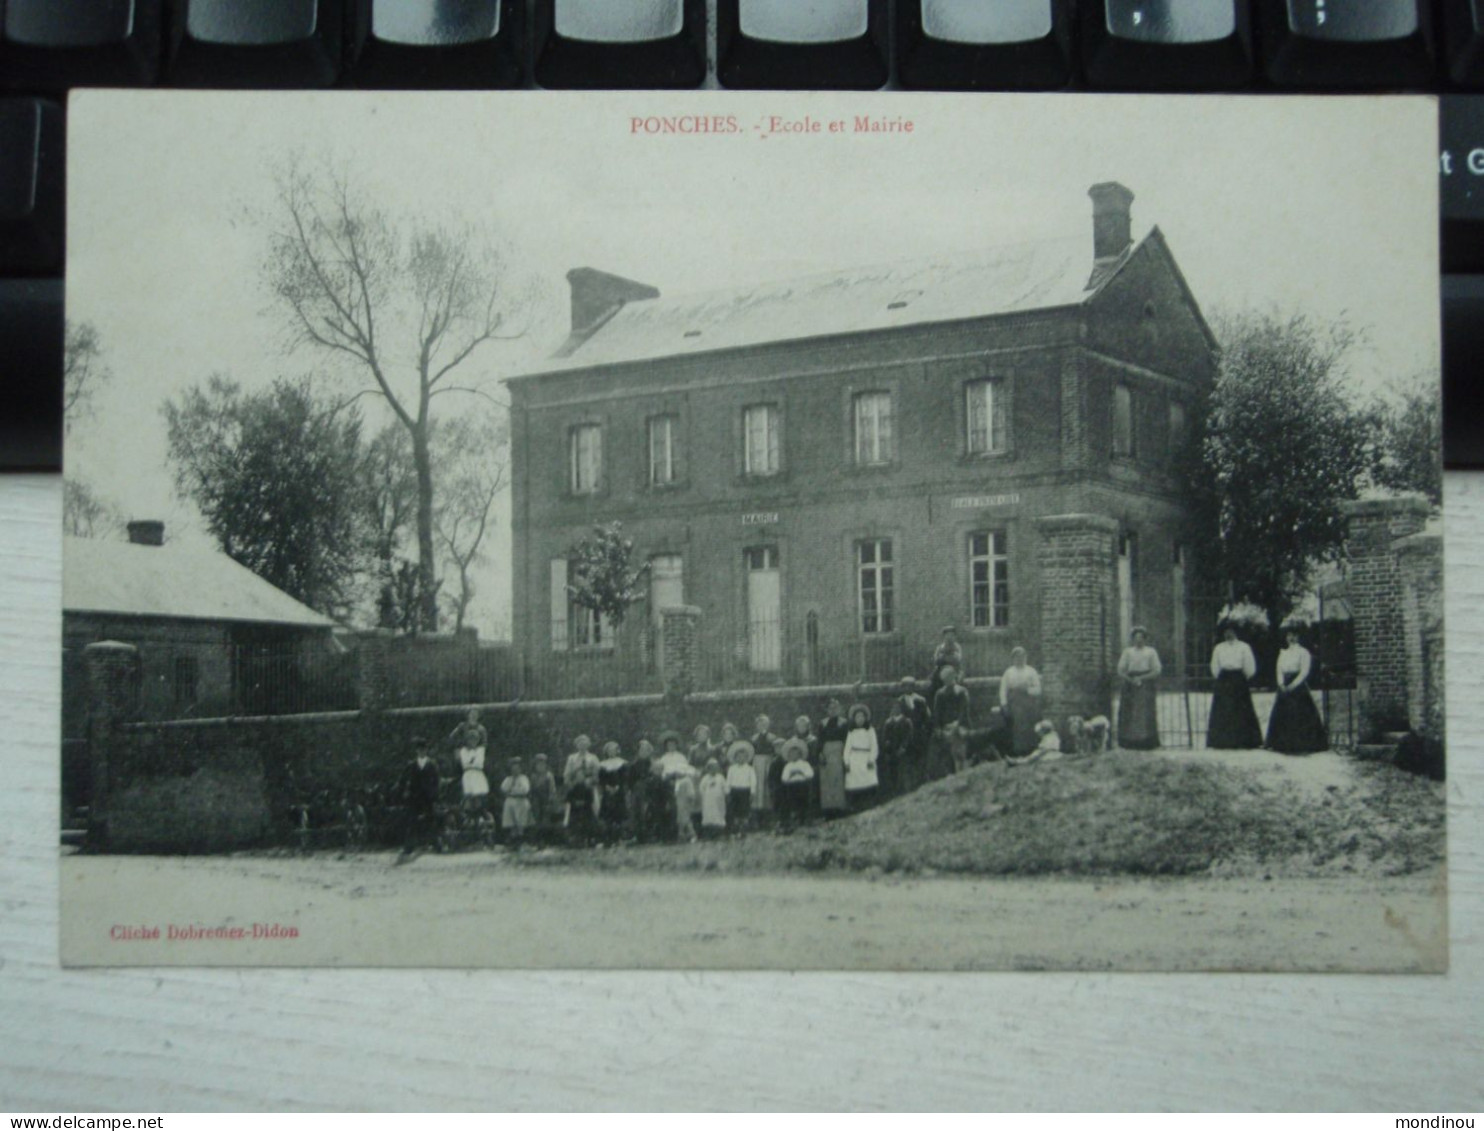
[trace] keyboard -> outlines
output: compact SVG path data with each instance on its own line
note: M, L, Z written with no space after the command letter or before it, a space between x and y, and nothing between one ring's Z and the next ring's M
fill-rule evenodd
M1264 95L1432 92L1442 96L1440 153L1445 462L1450 468L1484 467L1484 407L1471 375L1484 371L1484 0L0 0L0 361L5 403L0 415L0 469L56 470L61 462L63 380L64 148L67 91L84 86L358 89L663 88L1259 93Z

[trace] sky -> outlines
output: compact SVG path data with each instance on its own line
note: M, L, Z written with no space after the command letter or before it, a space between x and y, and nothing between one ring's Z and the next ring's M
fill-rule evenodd
M505 92L485 94L80 91L69 106L68 318L96 325L113 379L101 392L94 417L69 435L64 462L131 518L164 518L170 537L204 540L195 508L172 493L161 403L220 371L250 389L310 372L333 389L359 389L359 376L320 354L291 348L260 273L275 173L291 155L335 161L389 213L415 221L476 221L503 246L513 293L523 296L522 338L483 346L466 364L462 381L500 394L501 378L538 369L564 337L568 313L565 272L586 265L644 281L667 295L753 284L864 264L953 255L1026 239L1086 234L1091 255L1090 184L1115 179L1132 189L1135 236L1158 224L1206 313L1277 307L1328 320L1344 316L1367 336L1347 375L1360 397L1439 363L1435 105L1428 99L796 94ZM504 498L470 618L487 638L509 634L509 499ZM736 133L647 134L634 119L732 115ZM913 123L910 131L854 132L856 115ZM385 411L366 398L367 423L379 427Z

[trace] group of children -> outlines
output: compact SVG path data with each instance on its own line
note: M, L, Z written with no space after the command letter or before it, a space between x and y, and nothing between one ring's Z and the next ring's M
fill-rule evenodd
M943 690L937 695L938 718L908 676L879 730L866 703L858 702L845 712L839 699L829 699L825 715L817 722L801 714L783 736L774 732L769 716L758 715L748 738L728 722L713 737L710 726L697 726L686 743L675 730L639 740L630 759L615 740L603 743L595 753L591 737L579 734L560 768L544 753L510 757L494 794L485 768L488 734L476 709L448 736L457 753L462 810L475 821L497 821L506 843L614 844L626 841L655 842L742 835L757 830L788 832L809 821L835 817L868 808L882 796L905 792L976 761L974 737L1003 746L1008 724L969 732L942 707ZM1035 749L1023 758L1006 748L993 755L1013 763L1060 757L1061 741L1056 726L1044 718L1035 725ZM1073 751L1102 749L1109 731L1106 718L1068 720Z
M496 815L506 843L567 843L581 846L629 841L654 842L741 835L756 830L789 832L806 822L862 809L874 803L880 790L883 750L868 707L858 703L847 715L833 699L818 726L807 716L797 717L787 735L775 734L768 715L757 716L748 738L729 722L713 738L710 726L698 725L686 743L674 730L637 741L631 760L614 740L603 743L596 753L590 736L578 734L558 773L549 756L538 752L529 762L512 755L495 790L486 774L487 731L474 709L449 737L458 758L461 805L467 818L485 821Z

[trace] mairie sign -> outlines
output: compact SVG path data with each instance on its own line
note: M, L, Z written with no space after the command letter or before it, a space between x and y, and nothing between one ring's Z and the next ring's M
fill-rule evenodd
M1008 494L982 495L954 497L951 502L951 509L980 509L984 508L1017 505L1020 501L1020 496L1017 492Z
M779 512L748 512L742 514L742 525L767 525L776 524L779 520Z

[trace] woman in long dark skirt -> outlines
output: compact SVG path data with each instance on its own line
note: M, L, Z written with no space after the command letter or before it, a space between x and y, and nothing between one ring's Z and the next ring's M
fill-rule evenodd
M1023 757L1038 748L1039 738L1035 732L1035 725L1042 720L1042 686L1040 677L1036 670L1027 663L1027 654L1025 648L1017 646L1011 651L1011 666L1002 674L999 691L1000 705L1010 725L1013 755Z
M828 714L819 724L820 759L819 786L820 808L826 817L843 815L846 811L844 748L850 729L850 724L844 715L840 701L832 697L828 705Z
M1234 625L1227 623L1222 626L1223 638L1213 650L1209 669L1216 681L1208 728L1207 747L1215 749L1256 749L1262 745L1262 733L1252 701L1249 684L1256 671L1255 658L1249 645L1238 639Z
M1148 644L1147 629L1135 626L1130 635L1130 644L1122 653L1117 668L1121 686L1117 735L1118 746L1124 749L1147 750L1159 747L1156 702L1156 682L1163 669L1157 651Z
M1276 667L1277 681L1277 694L1269 723L1266 745L1272 750L1286 754L1305 754L1326 751L1329 747L1327 732L1312 697L1309 684L1312 667L1312 655L1300 643L1297 629L1288 627L1285 631L1287 645L1279 654Z

